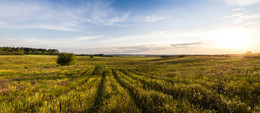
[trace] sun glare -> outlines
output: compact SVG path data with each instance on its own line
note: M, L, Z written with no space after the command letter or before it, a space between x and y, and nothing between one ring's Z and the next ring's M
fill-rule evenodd
M248 30L242 29L230 29L226 30L222 30L219 32L218 33L215 38L215 42L216 42L218 47L220 48L227 49L246 49L250 47L251 45L250 39L253 35L251 34L253 33Z

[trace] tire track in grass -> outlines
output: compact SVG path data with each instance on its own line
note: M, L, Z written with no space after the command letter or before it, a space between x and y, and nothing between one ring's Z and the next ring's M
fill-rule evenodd
M106 81L104 85L103 102L102 106L101 107L97 112L114 112L112 113L123 112L139 113L141 112L140 109L138 109L134 102L134 101L129 94L129 92L121 86L120 85L116 80L113 75L111 67L110 66L108 70L107 68Z
M142 72L135 70L128 69L128 71L129 71L136 74L136 75L140 75L141 74L145 76L146 77L153 79L159 80L163 80L169 83L173 83L171 84L176 83L174 81L169 78L164 78L152 76L146 75L148 74L143 74Z
M133 99L138 108L142 111L142 113L148 112L149 109L145 107L143 107L143 106L140 102L139 104L137 97L138 99L137 95L136 97L134 92L137 92L137 90L128 85L121 80L118 76L114 69L112 69L113 76L114 76L116 80L123 88L127 89L130 93L130 95Z
M195 80L189 83L184 82L180 81L176 81L172 80L171 79L171 78L166 79L168 78L162 77L164 78L151 76L148 73L146 74L142 72L140 72L140 70L131 69L127 69L127 71L133 73L133 74L138 76L139 77L143 78L145 77L153 79L164 80L169 83L169 80L173 82L170 82L171 83L176 83L176 84L180 83L184 83L186 85L193 85L198 84L204 87L209 90L212 90L214 92L220 93L219 94L229 98L230 99L235 99L239 98L240 101L247 104L247 105L251 107L251 109L255 107L257 104L258 103L256 102L255 102L256 104L252 104L250 103L255 103L253 102L251 102L256 100L257 101L256 97L256 96L253 97L250 101L250 102L247 100L242 98L245 98L239 94L231 94L230 95L229 90L224 91L223 88L220 92L219 90L219 84L220 86L221 84L220 89L224 87L223 84L225 83L215 83L215 86L209 85L199 81ZM211 82L213 81L209 82L207 83L213 83ZM234 82L238 82L240 81L236 81ZM257 94L259 93L254 93ZM159 76L158 74L157 76ZM216 87L217 85L218 87ZM254 98L256 99L253 99Z
M135 80L137 80L141 82L142 83L143 83L145 89L151 88L157 91L161 91L160 92L164 90L166 90L168 89L164 87L158 83L156 82L158 81L153 80L153 82L147 82L146 80L142 79L139 78L132 75L131 75L125 71L123 70L119 70L129 77Z
M182 97L186 98L187 96L184 95L186 94L178 94L181 92L177 92L172 89L161 85L156 82L158 81L152 80L153 81L148 81L144 79L142 79L130 74L125 71L119 70L127 76L134 80L140 81L144 86L143 88L148 90L152 89L157 91L160 92L164 92L162 93L170 95L174 98L177 99L184 98ZM201 105L200 101L199 103L188 98L187 98L191 104L198 105L202 107L203 108L209 109L207 108L209 107L201 106ZM191 96L193 96L192 94Z
M39 77L27 78L15 79L11 79L11 81L22 81L20 82L26 81L30 81L31 79L31 83L34 83L35 85L35 81L32 80L53 80L64 79L68 78L70 80L74 80L74 78L77 78L82 76L75 76L61 77L50 76L48 77ZM36 87L30 88L31 87L27 87L22 90L21 91L27 90L28 89L32 90ZM20 90L15 90L16 94L19 94L19 92L16 92ZM76 75L81 71L77 71L79 72L75 73L75 75ZM9 94L5 94L6 96ZM49 82L47 81L46 81L44 82ZM91 66L90 69L92 68ZM42 84L44 84L43 82ZM37 81L36 82L37 84Z
M122 72L129 77L135 80L137 80L141 82L145 86L144 88L150 90L148 89L153 89L157 91L162 92L165 94L171 95L173 98L177 99L182 98L186 98L192 104L201 106L201 107L206 109L215 110L218 112L249 112L248 106L243 103L244 102L233 100L228 100L223 96L219 94L217 94L208 89L203 87L204 86L197 85L193 87L186 86L184 87L172 88L166 87L159 84L155 81L152 81L148 82L148 81L134 76L124 71L120 70ZM229 105L229 101L232 101L236 104L234 105Z
M26 110L25 111L29 110L27 109L31 110L30 108L36 108L34 106L40 107L43 105L38 103L43 103L43 101L48 101L48 102L52 101L52 100L57 98L63 94L66 94L72 91L76 90L77 86L79 86L83 84L88 81L91 77L92 76L89 76L85 78L84 77L83 81L80 82L75 85L71 86L72 87L68 86L68 90L67 88L66 90L61 92L62 93L55 94L53 98L52 96L50 99L42 97L44 98L40 101L42 102L38 102L31 104L29 105L31 106L25 107ZM36 109L32 109L32 113L33 112L36 112Z
M64 94L54 100L49 103L45 102L43 107L39 109L41 113L42 112L50 112L57 113L55 112L66 113L77 112L84 113L94 112L89 110L94 107L94 101L97 94L98 87L101 81L102 77L100 76L90 76L90 79L79 87L77 87L77 89L66 94Z
M106 81L106 77L107 71L105 70L103 70L102 77L101 81L98 87L97 94L96 98L95 96L94 104L93 108L89 109L89 112L96 112L99 108L100 110L101 105L102 107L103 102L103 98L101 97L103 97L104 89L104 84Z
M92 71L92 76L102 76L101 79L100 84L99 82L98 88L96 92L97 96L96 94L94 101L94 104L91 108L84 112L96 112L100 107L101 105L102 107L102 100L103 102L102 97L102 95L104 91L104 90L103 86L104 88L105 76L106 76L105 73L106 73L104 69L105 69L104 65L98 64L96 64L93 73Z
M37 107L41 107L43 105L38 103L43 103L43 101L47 100L48 102L56 98L57 98L63 94L66 94L72 91L76 90L77 86L80 86L88 81L91 77L92 76L83 76L81 73L81 77L85 77L83 78L74 79L72 80L78 83L72 84L70 86L66 86L64 87L68 87L60 93L53 95L55 96L49 99L47 98L42 97L44 98L39 102L38 102L31 104L27 107L22 108L24 109L25 108L25 111L29 110L27 109L32 110L32 112L36 112L35 104ZM78 82L78 79L80 79L80 82ZM55 92L57 91L52 91ZM34 109L29 109L32 108ZM50 94L49 96L51 96ZM39 106L37 106L38 104Z
M24 78L14 79L8 80L9 83L7 84L11 84L10 83L18 81L19 84L16 86L11 86L14 87L19 87L15 90L9 91L6 93L4 91L4 95L7 96L9 92L10 93L16 92L16 94L19 94L19 91L22 91L30 89L31 90L35 88L37 87L33 87L33 88L28 86L28 83L26 88L26 86L22 87L24 86L20 86L20 84L24 82L24 84L26 85L25 83L27 83L27 81L31 81L32 84L35 84L35 80L55 80L64 79L68 78L69 80L73 80L75 78L82 77L80 76L75 76L59 77L58 75L58 77L53 74L55 73L50 73L54 75L55 76L40 77L42 76L38 77ZM86 71L88 71L93 67L91 67ZM78 73L81 71L76 72ZM47 82L49 81L45 81Z
M154 90L144 90L135 85L136 84L135 81L123 80L127 78L122 79L122 77L119 77L118 73L114 70L113 69L113 74L119 84L130 92L130 95L133 99L138 108L144 113L169 112L206 112L202 109L198 109L190 104L183 101L177 100L173 100L173 98L169 95L158 92ZM176 109L174 108L178 108L178 106L186 106L185 109Z
M114 76L117 76L118 82L120 82L125 88L129 90L130 94L134 100L136 104L142 111L143 112L147 113L162 112L196 112L207 113L214 112L211 110L203 109L197 106L195 106L189 103L187 100L183 99L175 99L171 96L155 90L150 89L146 90L140 87L143 87L142 83L139 81L132 79L121 72L120 71L116 72L114 70ZM120 74L120 78L119 76Z
M93 68L92 65L91 67L82 73L81 76L83 76L89 71Z
M53 94L47 95L43 95L41 101L37 101L36 99L36 102L31 104L31 102L28 106L24 106L21 108L15 108L17 112L18 111L22 111L35 112L36 110L36 106L40 107L43 104L39 104L46 100L49 101L50 101L56 98L65 93L67 93L76 89L77 86L86 82L87 82L90 77L91 76L81 76L85 78L83 79L80 77L76 78L78 79L73 79L71 80L76 82L74 83L75 82L71 82L69 86L60 86L63 87L68 87L65 90L61 89L54 89L57 90L57 91L51 91L53 92L57 92L58 90L62 90L60 91L62 92L54 95ZM38 95L35 95L28 97L27 98L33 97L39 95L43 94L45 93L41 93L35 92L37 93L34 93ZM76 80L80 80L81 78L81 82L76 81ZM50 97L52 98L47 98Z
M12 81L22 81L29 80L44 79L55 79L55 76L47 76L46 78L46 75L69 75L67 76L71 75L75 75L75 73L78 74L76 73L81 73L79 72L83 70L82 69L76 70L78 69L73 67L72 69L70 68L69 68L65 71L64 72L64 68L56 69L58 70L54 71L53 70L49 72L39 73L36 69L36 72L38 73L31 73L35 71L35 70L31 70L30 73L25 74L19 73L17 73L21 75L22 76L11 78L9 79ZM64 78L65 78L67 77L57 77L57 79ZM92 68L90 67L89 67L87 68ZM69 70L74 70L72 71ZM86 69L85 67L84 69ZM26 71L28 71L27 69Z

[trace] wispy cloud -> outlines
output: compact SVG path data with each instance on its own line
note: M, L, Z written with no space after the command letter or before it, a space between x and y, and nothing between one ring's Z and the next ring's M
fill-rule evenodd
M102 37L100 36L84 36L80 37L69 39L69 41L81 41L95 39Z
M107 47L91 48L82 48L79 50L78 48L77 52L80 53L97 54L97 53L112 54L150 54L154 52L155 53L161 53L166 51L171 50L174 48L170 46L154 45L146 44L148 45L143 45L127 46L123 46Z
M166 17L164 16L150 15L151 16L146 16L144 20L146 22L154 22L166 19Z
M194 42L192 43L185 43L173 44L170 46L177 47L191 47L191 46L203 44L202 42Z
M247 22L247 20L256 18L260 18L260 14L250 14L252 15L245 13L239 13L235 14L232 14L234 15L224 17L224 19L232 19L232 22L235 24L239 24L245 22Z
M148 47L144 45L139 45L141 46L132 46L120 47L116 48L120 50L120 53L136 53L145 52L149 50L149 47Z
M0 22L3 23L9 23L4 25L0 24L0 27L5 28L35 28L55 30L70 31L77 31L87 27L85 26L91 26L91 24L106 25L113 25L117 23L121 22L127 19L129 14L127 13L121 13L112 9L109 3L104 2L100 1L88 2L86 1L81 3L81 4L74 7L68 6L69 4L52 3L47 1L33 1L25 3L18 0L11 2L3 0L5 1L1 1L0 8Z
M233 11L244 11L246 9L244 8L237 8L233 9Z
M167 31L163 30L159 31L154 31L150 34L155 35L163 35L167 33Z
M207 34L203 31L200 31L200 30L188 32L183 31L171 30L160 30L158 31L153 31L149 33L145 34L135 35L124 36L120 37L116 37L105 40L102 41L106 42L109 41L112 45L115 44L119 45L124 44L126 44L121 42L126 42L130 45L131 44L137 44L142 45L149 44L166 45L170 45L174 43L193 42L192 38L193 39L196 38L198 42L199 41Z
M70 45L70 48L74 48L72 47L78 48L82 46L85 46L85 44L82 45L82 42L89 40L100 38L102 36L83 36L79 37L66 38L54 39L48 39L30 38L18 38L20 39L14 38L0 38L0 45L3 46L7 46L24 47L28 47L47 48L61 48L65 45Z
M127 19L129 15L129 13L128 12L124 12L116 11L110 6L110 3L104 2L106 1L100 2L96 1L92 3L87 3L88 5L87 7L83 5L79 6L79 8L78 8L80 11L84 16L82 19L86 20L88 22L96 24L109 25L113 25L113 24L121 22Z
M0 38L0 44L1 46L22 47L29 47L44 48L51 48L55 47L50 44L54 44L56 43L49 40L44 40L33 38L25 38L21 39L11 38ZM57 42L56 44L58 44Z
M252 5L260 3L260 1L258 0L223 0L229 4L234 5L245 6Z
M5 22L1 21L0 22L0 26L2 24L7 24Z

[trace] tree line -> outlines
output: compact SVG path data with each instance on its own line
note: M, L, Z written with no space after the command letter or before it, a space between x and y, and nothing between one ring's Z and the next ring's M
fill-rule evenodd
M60 52L56 49L49 49L35 48L19 47L0 47L0 55L22 55L27 54L42 55L56 55Z

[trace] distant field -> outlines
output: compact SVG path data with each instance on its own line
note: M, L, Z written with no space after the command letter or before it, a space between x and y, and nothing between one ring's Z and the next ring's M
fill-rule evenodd
M75 65L67 66L58 66L56 63L56 56L29 55L27 56L0 56L0 113L23 112L51 112L55 113L62 112L113 112L117 113L122 112L135 112L133 113L144 112L149 113L156 112L160 113L165 112L203 112L207 113L212 112L251 112L260 113L260 58L227 57L215 56L192 56L167 58L151 57L96 57L91 59L86 56L78 56Z

